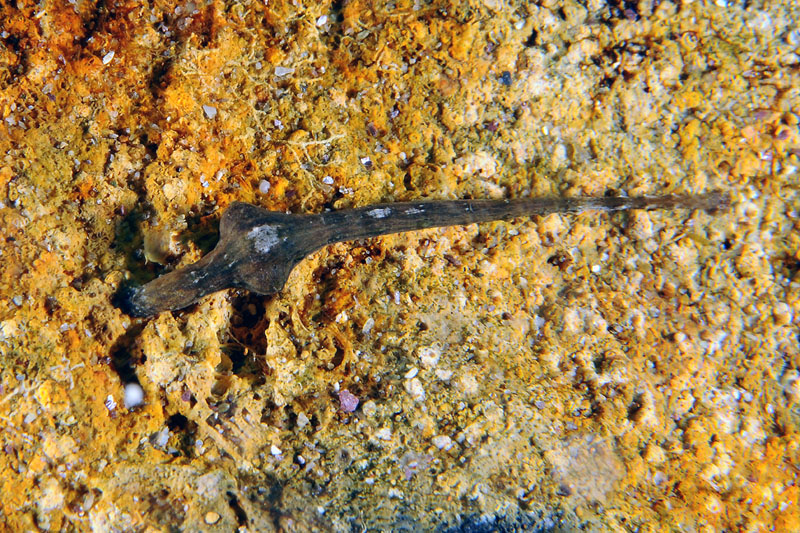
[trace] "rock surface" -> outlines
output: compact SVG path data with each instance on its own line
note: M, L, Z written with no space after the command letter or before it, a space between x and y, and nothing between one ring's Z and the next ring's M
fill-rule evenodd
M33 2L0 2L0 155L0 519L10 530L371 531L395 529L453 531L688 530L799 531L800 363L797 329L800 312L800 186L799 6L794 1L714 2L389 2L203 1ZM125 316L111 301L124 282L140 283L199 258L213 246L219 213L234 200L299 213L423 199L700 192L730 190L734 207L725 213L654 212L607 216L590 213L422 231L326 247L298 266L280 295L264 298L233 290L217 294L184 311L141 320Z

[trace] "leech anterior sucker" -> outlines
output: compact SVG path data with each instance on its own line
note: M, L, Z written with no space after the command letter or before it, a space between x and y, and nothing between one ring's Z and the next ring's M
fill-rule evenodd
M194 264L164 275L140 287L129 289L122 296L121 307L132 316L146 317L162 311L182 309L209 294L228 288L244 288L259 294L271 294L281 291L293 267L307 256L327 244L435 227L461 225L556 213L578 213L589 210L614 211L633 209L725 209L730 201L725 193L710 193L702 195L670 195L655 197L625 197L434 201L385 204L312 215L287 214L269 211L250 204L234 202L221 217L219 242L213 250Z

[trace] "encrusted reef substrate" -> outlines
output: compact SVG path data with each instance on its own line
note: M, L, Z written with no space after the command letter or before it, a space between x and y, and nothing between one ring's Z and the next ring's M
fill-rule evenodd
M366 531L612 530L797 531L800 414L798 170L800 163L797 2L334 2L22 2L0 2L0 486L0 520L9 530ZM301 214L390 202L466 198L730 192L730 211L560 215L408 233L326 247L298 265L281 294L266 298L235 290L209 296L191 308L145 320L129 317L112 303L123 284L137 285L197 260L214 247L220 213L235 200Z

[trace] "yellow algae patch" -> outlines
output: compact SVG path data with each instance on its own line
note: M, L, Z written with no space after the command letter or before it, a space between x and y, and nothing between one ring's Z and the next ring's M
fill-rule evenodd
M54 413L65 412L69 406L69 400L65 388L59 384L52 381L46 381L39 386L36 391L36 400L47 410Z
M196 95L192 93L188 87L176 84L170 84L163 94L164 101L170 113L174 114L174 119L178 119L191 113L199 111L200 107Z
M704 99L704 95L697 91L686 91L677 94L673 100L673 103L681 109L689 109L698 107Z
M692 119L682 127L679 134L680 138L680 145L684 154L689 160L696 161L699 155L699 141L698 136L701 125L699 120L695 119Z
M452 41L449 50L452 57L460 61L468 60L471 49L476 45L475 38L478 33L478 23L470 22L456 28L451 29Z

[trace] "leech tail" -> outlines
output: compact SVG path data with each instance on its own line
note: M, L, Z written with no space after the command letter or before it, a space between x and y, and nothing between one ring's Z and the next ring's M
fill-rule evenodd
M681 194L649 197L606 197L550 198L530 198L503 200L463 200L382 204L344 211L337 211L320 215L324 220L324 227L332 229L326 240L328 244L343 241L428 228L512 219L519 217L548 215L554 213L580 213L586 211L616 211L634 209L697 209L712 210L725 209L729 203L728 195L716 192L698 195Z

